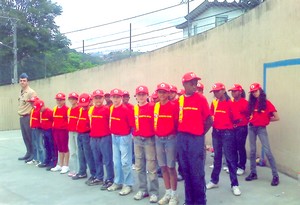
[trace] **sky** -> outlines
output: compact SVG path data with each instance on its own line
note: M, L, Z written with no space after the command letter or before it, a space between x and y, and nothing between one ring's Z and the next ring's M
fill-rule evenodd
M64 33L72 42L71 48L76 48L79 52L82 48L84 39L85 52L110 51L116 49L128 48L127 44L113 47L108 47L114 44L120 44L128 42L128 39L121 40L113 42L117 39L129 36L129 26L131 22L132 35L141 34L161 28L172 27L172 28L145 35L135 37L132 41L140 41L132 44L138 50L152 50L163 45L157 43L174 39L182 38L182 31L175 28L175 25L182 23L187 12L187 4L185 3L177 7L141 17L128 20L79 32L67 33L68 32L104 24L132 17L164 8L180 4L183 0L153 0L149 1L143 0L110 0L106 1L92 0L51 0L62 7L63 11L62 15L55 19L56 23L60 28L61 33ZM190 11L198 6L204 0L194 0L190 2ZM152 38L156 36L163 36L148 41L142 39ZM153 24L160 24L155 26L149 26ZM89 46L93 44L99 44L94 46ZM114 41L107 43L100 42ZM157 45L152 44L156 41ZM167 21L172 19L174 21ZM150 45L148 47L144 45Z

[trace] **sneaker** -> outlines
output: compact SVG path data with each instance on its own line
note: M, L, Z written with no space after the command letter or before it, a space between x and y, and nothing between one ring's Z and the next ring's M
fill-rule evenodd
M224 166L223 169L225 172L229 172L229 170L227 166Z
M105 181L101 187L100 189L102 190L106 190L111 186L114 184L110 181Z
M43 163L39 162L36 162L38 163L35 163L36 168L37 167L41 164Z
M259 177L256 176L258 175L254 173L250 173L245 179L246 181L250 181L255 180Z
M246 172L242 169L240 168L238 168L237 171L237 175L241 176L242 175Z
M32 160L25 163L30 165L32 164L35 164L36 161L33 159Z
M94 179L90 181L87 183L86 183L88 186L101 185L103 184L103 180L95 178Z
M77 173L76 175L72 177L72 180L76 180L80 179L87 178L87 174L81 174Z
M179 204L179 200L177 196L175 195L173 196L172 196L169 202L169 205L178 205Z
M159 205L164 205L168 204L171 198L171 195L167 194L165 194L158 202Z
M209 166L210 169L213 169L214 167L213 163L212 165Z
M60 174L64 174L68 172L70 171L68 170L70 170L68 166L63 166L60 172Z
M74 177L76 174L76 172L74 171L70 171L68 174L69 177Z
M157 203L158 199L158 196L156 194L152 194L150 197L149 202L152 203Z
M37 166L40 168L44 168L48 166L46 164L41 163Z
M122 185L117 184L113 183L110 187L107 188L108 191L114 191L122 189Z
M85 180L85 184L87 184L87 185L92 182L92 181L96 179L94 176L91 176L86 182Z
M51 171L54 172L61 171L62 169L63 168L59 165L57 165L53 168L51 168Z
M271 183L271 186L277 186L279 183L279 176L274 176Z
M240 196L241 194L241 192L238 186L233 186L232 189L233 194L236 196Z
M182 175L178 174L177 177L177 181L182 181L183 179Z
M123 185L123 187L121 191L120 190L119 195L123 196L127 195L132 192L132 187L131 186Z
M206 187L208 190L214 188L218 188L218 184L216 184L210 181L210 182L206 184Z
M140 200L144 198L149 197L149 194L145 192L141 191L139 191L134 195L134 199L136 200Z

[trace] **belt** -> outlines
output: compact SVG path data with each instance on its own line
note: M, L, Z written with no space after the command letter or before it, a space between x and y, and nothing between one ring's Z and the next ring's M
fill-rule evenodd
M26 115L20 115L20 117L25 117L30 115L28 114L24 114Z

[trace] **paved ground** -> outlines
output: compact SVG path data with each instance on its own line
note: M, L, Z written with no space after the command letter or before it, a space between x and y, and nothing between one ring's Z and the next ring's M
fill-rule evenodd
M86 204L91 205L95 204L100 205L120 205L149 204L148 200L136 201L133 200L133 193L127 196L119 196L117 192L100 191L99 187L89 187L82 181L73 181L68 176L57 173L48 172L41 168L26 164L22 161L16 159L23 154L25 149L22 140L20 130L16 131L6 131L0 132L0 204L19 205L27 205L31 204L42 205L46 204L57 205L65 205L69 204L76 205ZM243 181L245 176L239 176L240 187L243 194L239 197L233 196L230 190L229 175L222 171L220 185L219 189L207 190L207 196L208 204L215 205L219 204L226 205L237 205L241 204L246 205L300 205L300 183L293 179L280 173L281 184L277 187L270 186L271 176L271 172L269 168L263 168L259 167L258 172L259 180L252 182ZM206 178L208 181L211 171L208 167L213 159L208 155L207 159L206 174ZM183 190L183 182L179 182L179 190L180 204L182 204L184 199ZM163 182L160 178L160 186ZM163 189L159 192L163 195ZM135 192L137 187L134 187Z

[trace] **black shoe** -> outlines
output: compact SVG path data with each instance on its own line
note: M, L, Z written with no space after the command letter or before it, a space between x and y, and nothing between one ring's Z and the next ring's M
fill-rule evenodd
M33 160L33 157L31 157L27 158L24 162L26 163L29 162Z
M109 187L114 183L110 181L105 181L105 183L101 186L100 190L107 190L108 186Z
M246 177L245 180L248 181L256 180L258 177L257 178L257 174L253 173L250 173L249 176Z
M101 185L103 184L103 180L95 178L94 179L89 181L86 183L88 186Z
M47 166L46 169L46 171L50 171L51 169L55 167L56 166Z
M47 165L42 163L43 164L38 164L39 169L40 168L44 168L48 166Z
M71 178L74 180L83 179L83 178L87 178L87 174L77 174Z
M87 185L92 182L92 181L96 179L94 176L91 176L86 182L85 180L85 184L87 184Z
M279 176L274 176L271 183L271 186L277 186L279 183Z
M20 157L19 156L18 160L26 160L31 156L28 155L24 155L26 156Z

